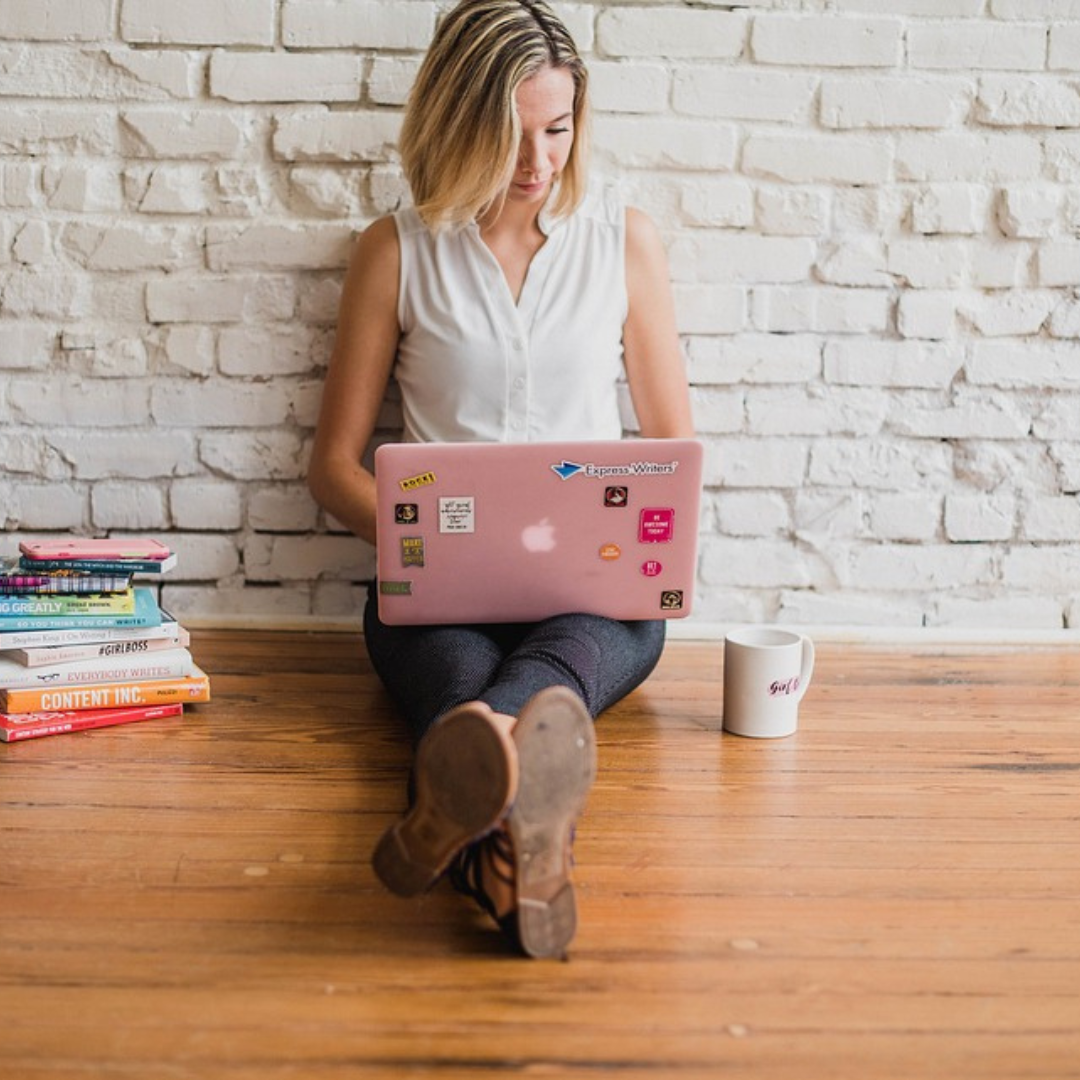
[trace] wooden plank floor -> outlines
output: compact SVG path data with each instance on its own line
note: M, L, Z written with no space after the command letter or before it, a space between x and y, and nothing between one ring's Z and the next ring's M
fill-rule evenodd
M148 1080L255 1080L439 1076L453 1080L491 1076L733 1078L1059 1078L1080 1076L1080 657L1075 649L890 650L821 644L799 734L759 743L720 734L720 646L675 641L650 682L599 722L600 775L576 843L581 927L569 962L531 962L514 957L480 915L443 885L418 902L384 894L367 863L374 841L402 805L408 748L353 634L195 633L193 651L212 676L215 702L175 719L0 747L0 1009L0 1075L6 1080L85 1077Z

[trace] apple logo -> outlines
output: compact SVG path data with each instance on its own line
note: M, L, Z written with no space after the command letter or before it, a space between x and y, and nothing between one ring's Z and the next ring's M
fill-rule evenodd
M521 541L524 548L531 553L549 553L556 548L555 528L546 516L540 521L524 528L521 534Z

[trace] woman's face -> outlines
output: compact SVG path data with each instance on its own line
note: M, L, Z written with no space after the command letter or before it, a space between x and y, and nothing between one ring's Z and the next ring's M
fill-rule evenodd
M567 163L573 142L574 81L571 72L565 68L545 67L519 85L514 96L521 127L521 141L518 158L507 195L508 201L544 203L553 183Z

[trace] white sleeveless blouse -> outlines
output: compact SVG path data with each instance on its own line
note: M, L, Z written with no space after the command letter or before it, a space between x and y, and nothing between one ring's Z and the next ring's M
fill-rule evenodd
M482 240L477 225L431 234L412 208L394 214L401 250L398 315L401 332L395 375L401 390L405 441L547 441L563 439L617 439L623 434L617 385L623 373L623 326L628 312L625 272L625 209L612 193L589 196L570 218L540 220L547 239L532 260L516 305L500 265Z

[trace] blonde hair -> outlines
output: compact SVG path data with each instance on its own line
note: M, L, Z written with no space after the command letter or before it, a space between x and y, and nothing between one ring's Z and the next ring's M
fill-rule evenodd
M587 70L566 27L543 0L462 0L442 20L418 73L406 109L400 140L401 161L418 211L428 227L466 224L497 204L512 176L520 144L520 123L515 105L515 92L522 82L548 66L569 70L574 81L573 138L569 159L560 176L551 212L557 215L569 215L580 203L586 188L588 103Z

